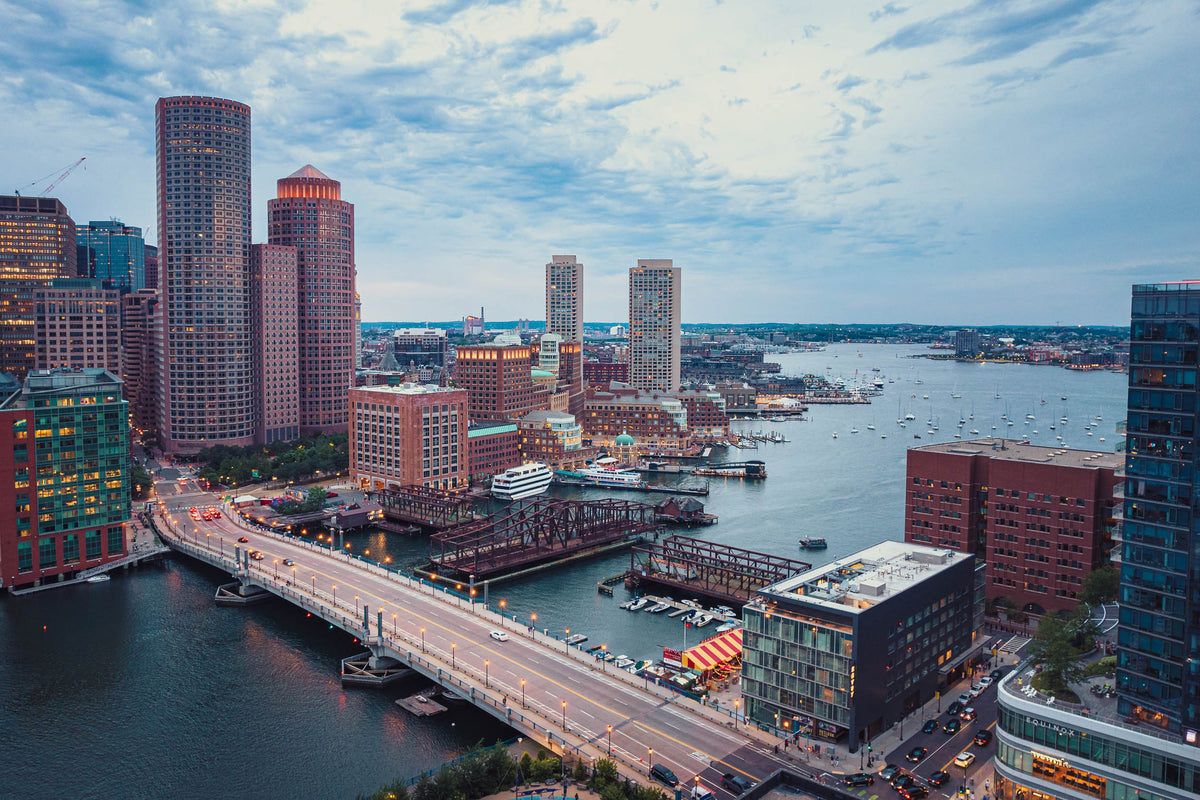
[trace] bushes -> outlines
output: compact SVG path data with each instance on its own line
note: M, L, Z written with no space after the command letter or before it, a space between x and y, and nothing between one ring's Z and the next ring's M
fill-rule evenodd
M1088 665L1084 670L1084 677L1092 677L1115 672L1117 657L1114 655L1104 657Z

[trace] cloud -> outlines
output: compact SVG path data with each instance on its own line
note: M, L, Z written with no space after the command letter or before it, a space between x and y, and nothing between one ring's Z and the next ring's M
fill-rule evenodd
M881 8L869 14L869 18L874 22L887 17L901 15L907 11L909 7L903 7L897 6L894 2L890 2Z
M846 75L835 84L835 88L839 91L844 93L867 82L865 79L855 75Z

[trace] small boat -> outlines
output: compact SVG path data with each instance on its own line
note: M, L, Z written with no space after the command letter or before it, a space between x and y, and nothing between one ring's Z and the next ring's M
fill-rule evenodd
M668 604L660 602L656 604L645 609L646 613L656 614L666 610L670 607Z
M105 582L110 580L110 576L107 574L100 574L89 577L85 580L89 583L98 583Z
M798 541L799 547L802 549L825 549L828 545L826 539L818 537L804 537Z
M737 620L731 620L724 623L715 629L717 633L721 633L741 627L742 623Z
M571 645L575 645L580 644L588 640L588 636L584 634L572 634L565 639L566 644Z
M702 614L691 623L696 627L704 627L713 622L713 616L706 614Z
M850 431L851 434L856 434L860 432L858 428L854 427L852 427Z
M637 598L626 601L618 606L622 609L627 610L637 601Z
M628 610L632 612L640 610L650 603L648 599L643 597L636 600L628 607Z
M867 429L871 431L877 430L874 424L872 423L873 424L868 424Z
M634 660L625 655L621 655L616 658L614 665L619 669L627 669L635 664Z
M972 428L969 432L972 435L977 435L981 432L977 429Z
M832 438L834 438L834 439L838 438L838 435L836 431L835 430L832 434Z

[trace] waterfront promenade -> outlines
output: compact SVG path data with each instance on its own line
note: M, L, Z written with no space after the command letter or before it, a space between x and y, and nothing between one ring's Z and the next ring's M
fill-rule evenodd
M713 709L613 667L538 631L535 618L518 621L410 577L301 540L269 533L248 525L233 512L209 522L195 522L183 511L170 511L160 504L153 513L160 533L174 549L233 574L243 584L269 592L357 636L375 655L393 657L557 752L592 763L611 752L622 773L644 780L651 763L666 763L683 781L698 776L711 787L723 772L740 773L758 781L787 762L773 753L776 739L733 718L729 712ZM262 561L245 558L251 548L265 554ZM505 642L492 637L494 631L508 635Z

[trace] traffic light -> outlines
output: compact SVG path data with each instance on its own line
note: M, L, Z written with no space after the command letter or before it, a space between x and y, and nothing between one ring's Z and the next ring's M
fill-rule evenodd
M869 745L868 743L867 750L869 753L873 751L873 747L870 743Z

